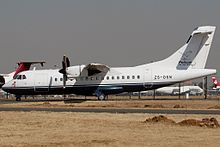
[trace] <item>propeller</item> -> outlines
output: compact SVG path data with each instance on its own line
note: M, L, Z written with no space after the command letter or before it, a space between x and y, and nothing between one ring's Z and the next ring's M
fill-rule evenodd
M63 58L62 65L62 69L59 70L59 72L63 74L63 89L67 88L66 87L67 75L67 69L70 65L70 62L68 57L64 55Z

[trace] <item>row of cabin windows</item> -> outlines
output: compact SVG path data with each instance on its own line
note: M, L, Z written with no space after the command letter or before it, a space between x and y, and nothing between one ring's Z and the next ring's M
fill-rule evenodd
M67 80L73 81L73 78L68 78ZM59 81L58 80L58 78L55 78L55 81ZM60 78L59 80L62 81L63 81L63 78Z
M113 80L128 79L140 79L140 75L134 76L135 75L131 76L113 76L99 77L82 77L76 78L76 81L81 81L86 80L84 81L92 80L90 81L95 80L100 80L101 77L101 80L105 80L103 79L109 80Z
M115 76L117 77L113 76L99 77L80 77L76 78L76 81L81 81L86 80L84 81L92 80L90 81L95 80L101 80L99 79L104 80L104 79L109 80L113 80L118 79L116 80L123 79L140 79L140 75L134 76L135 75L131 76L123 76L119 77L121 76ZM73 78L71 78L67 80L73 81ZM59 81L58 80L58 78L55 78L55 81ZM59 80L62 81L63 81L63 78L60 78Z

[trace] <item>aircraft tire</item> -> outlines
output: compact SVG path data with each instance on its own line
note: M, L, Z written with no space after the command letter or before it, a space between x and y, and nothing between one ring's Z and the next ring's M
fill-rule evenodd
M16 96L16 101L21 101L21 96Z
M98 100L102 101L106 99L106 96L104 94L100 94L102 95L98 96Z

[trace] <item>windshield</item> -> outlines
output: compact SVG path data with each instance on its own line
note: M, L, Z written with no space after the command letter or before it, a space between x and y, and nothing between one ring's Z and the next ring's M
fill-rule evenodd
M25 75L16 75L14 79L22 80L27 79Z

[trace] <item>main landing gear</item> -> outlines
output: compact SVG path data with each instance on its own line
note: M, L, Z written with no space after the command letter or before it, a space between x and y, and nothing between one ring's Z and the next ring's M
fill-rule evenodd
M102 94L98 96L98 100L102 101L105 100L106 100L106 95Z
M106 96L101 89L98 88L95 92L95 94L98 98L98 100L102 101L106 99Z

